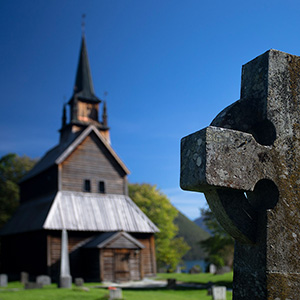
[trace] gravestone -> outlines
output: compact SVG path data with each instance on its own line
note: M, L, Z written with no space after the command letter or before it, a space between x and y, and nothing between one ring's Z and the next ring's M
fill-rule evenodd
M226 300L226 287L224 286L213 286L212 289L212 299L215 300Z
M189 271L190 274L197 274L201 273L201 267L198 265L194 265Z
M0 287L6 287L8 283L8 278L7 274L0 274Z
M224 266L218 269L217 270L215 274L217 275L221 275L226 273L231 272L231 268L228 266Z
M167 284L166 288L171 289L175 289L176 287L176 279L172 278L168 278L167 280Z
M39 275L41 276L37 276L36 279L36 283L41 283L43 285L51 285L51 278L49 276L45 275Z
M241 99L224 109L212 122L208 127L182 139L181 144L181 187L186 190L204 192L210 207L223 227L235 238L233 300L298 299L300 292L300 266L298 257L300 252L300 57L274 50L270 50L242 67Z
M82 287L84 283L84 279L82 278L75 278L75 282L74 280L76 286L78 287Z
M24 286L25 289L39 289L43 288L43 284L42 283L32 282L26 282Z
M20 277L20 281L22 284L26 284L29 280L29 274L26 272L21 272Z
M115 298L115 300L119 299L123 299L122 293L122 289L120 288L111 288L109 291L109 300L114 300Z
M211 274L215 274L217 272L217 268L216 265L212 264L210 264L209 267L209 273Z

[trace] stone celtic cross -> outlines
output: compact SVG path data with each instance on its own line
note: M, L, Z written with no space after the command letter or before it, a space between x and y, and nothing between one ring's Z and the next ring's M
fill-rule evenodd
M300 299L300 57L274 50L270 50L242 67L241 99L226 108L212 121L211 125L204 129L183 138L181 142L181 189L204 192L209 205L220 223L235 238L233 300L252 299L292 300Z

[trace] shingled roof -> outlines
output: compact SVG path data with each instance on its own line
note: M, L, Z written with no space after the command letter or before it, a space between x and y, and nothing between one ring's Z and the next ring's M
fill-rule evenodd
M63 228L68 230L89 231L116 231L139 232L157 232L158 229L147 216L143 213L129 197L124 195L101 195L94 193L75 192L67 191L60 191L57 195L46 220L44 224L45 229L55 229L59 230Z
M145 248L145 246L132 236L129 234L125 232L104 232L106 233L102 233L91 239L84 245L84 248L118 248L137 249L141 249Z
M13 217L2 229L0 234L5 235L44 229L49 230L60 230L64 229L72 231L98 231L107 232L118 231L152 233L160 231L155 225L138 207L128 196L122 195L103 195L94 193L90 193L66 191L61 191L54 195L35 201L27 202L21 205Z

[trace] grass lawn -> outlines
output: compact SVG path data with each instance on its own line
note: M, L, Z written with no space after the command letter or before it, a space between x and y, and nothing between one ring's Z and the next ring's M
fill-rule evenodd
M228 288L232 288L233 274L233 272L232 272L221 275L215 275L208 273L191 274L183 273L158 273L157 275L157 279L164 279L173 278L177 280L178 281L189 283L194 283L205 284L209 282L216 284L214 285L225 286Z
M15 299L28 300L46 300L50 299L67 300L77 299L88 300L101 300L108 299L108 290L104 288L97 288L94 286L99 286L99 283L90 284L90 283L84 285L89 288L89 291L84 291L74 286L72 289L58 289L55 284L49 286L45 286L43 289L29 290L24 290L22 285L18 282L10 282L7 288L0 288L0 300L11 300ZM186 299L191 300L211 300L212 296L207 296L207 291L193 288L179 288L175 290L170 290L163 288L157 289L123 289L123 297L127 300L182 300ZM232 273L221 275L199 274L178 274L158 274L157 279L175 278L179 281L185 282L202 283L213 282L219 285L231 286L232 282ZM232 293L227 291L227 300L232 299Z

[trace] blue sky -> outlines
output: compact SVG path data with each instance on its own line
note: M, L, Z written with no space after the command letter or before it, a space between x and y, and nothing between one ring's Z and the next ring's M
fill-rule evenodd
M239 98L241 66L257 56L272 48L300 56L300 1L262 1L140 0L25 0L1 0L0 5L0 66L1 99L0 104L0 156L13 152L39 158L58 142L58 130L61 125L62 104L71 97L74 84L81 37L81 14L86 13L86 39L96 95L100 97L107 91L108 120L111 131L112 146L131 171L130 182L145 182L157 185L170 199L173 204L192 220L199 216L199 208L206 204L203 194L181 191L179 187L179 170L180 138L201 129L209 124L217 113Z

